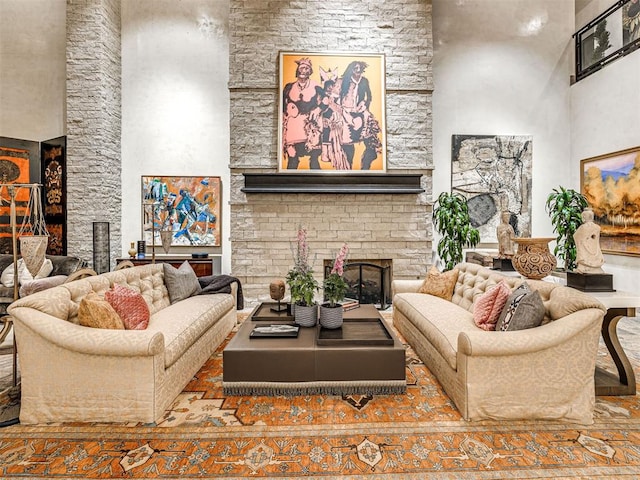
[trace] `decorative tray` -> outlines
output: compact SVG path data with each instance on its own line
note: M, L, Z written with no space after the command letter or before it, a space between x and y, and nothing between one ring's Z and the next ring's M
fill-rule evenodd
M299 327L292 324L273 324L271 325L256 325L250 334L250 338L294 338L298 337Z
M287 312L286 307L286 303L280 303L280 307L284 309L280 312L277 312L278 304L277 302L263 302L255 308L250 317L252 321L272 321L281 320L293 322L294 317Z
M380 319L368 319L344 318L343 327L335 329L318 328L318 332L316 342L317 346L333 346L350 345L373 346L392 346L395 340L384 322Z

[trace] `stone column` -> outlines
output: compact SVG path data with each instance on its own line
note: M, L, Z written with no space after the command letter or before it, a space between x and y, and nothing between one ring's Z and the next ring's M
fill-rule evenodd
M66 47L67 79L67 186L68 250L70 254L77 255L91 263L93 258L92 245L92 221L110 221L111 266L115 266L115 259L121 249L121 77L120 0L67 0L67 40Z

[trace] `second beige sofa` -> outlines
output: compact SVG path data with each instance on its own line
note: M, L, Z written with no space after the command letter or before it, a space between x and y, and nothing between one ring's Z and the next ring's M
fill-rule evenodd
M542 326L518 331L486 331L477 327L473 320L474 301L490 287L503 280L513 289L522 283L522 279L503 276L479 265L464 263L457 266L460 271L451 302L428 294L417 293L423 280L393 280L394 325L438 380L466 420L501 419L545 419L587 424L593 423L593 412L595 401L594 372L602 321L606 310L598 300L574 289L542 281L526 280L531 289L539 292L545 307L545 319Z

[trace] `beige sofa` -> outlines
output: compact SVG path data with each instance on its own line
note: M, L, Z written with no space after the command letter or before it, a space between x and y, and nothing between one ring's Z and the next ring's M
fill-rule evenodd
M235 288L231 294L195 295L170 305L162 263L119 270L75 281L24 297L9 306L8 311L14 322L22 384L20 422L24 424L51 422L152 422L158 419L230 332L236 323ZM144 330L114 330L85 327L77 324L78 307L82 298L91 291L103 294L116 283L131 287L140 292L148 304L151 315L148 327Z
M525 330L503 332L482 330L474 324L472 311L475 299L493 285L504 279L512 289L522 282L520 278L503 276L477 264L463 263L457 266L460 272L451 301L418 292L423 280L393 280L394 325L437 379L466 420L501 419L547 419L586 424L592 423L595 400L594 383L594 370L602 321L606 310L600 302L588 295L571 288L548 282L527 280L531 289L539 292L546 310L543 325Z

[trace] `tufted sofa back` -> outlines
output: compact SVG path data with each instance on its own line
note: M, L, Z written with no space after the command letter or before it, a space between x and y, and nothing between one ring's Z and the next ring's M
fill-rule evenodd
M13 305L30 307L73 323L78 323L77 315L80 302L92 290L102 296L108 290L116 283L134 289L142 295L149 307L150 313L152 314L170 305L169 295L164 282L163 264L149 264L131 268L127 268L81 279L30 295L16 301Z
M577 290L559 284L537 280L526 280L531 290L539 292L546 310L544 323L557 319L582 309L591 308L598 308L606 312L606 309L602 303L593 297ZM474 300L503 279L512 290L521 284L524 280L518 277L504 276L480 265L469 263L462 263L455 266L459 271L458 279L454 291L452 302L472 312Z

